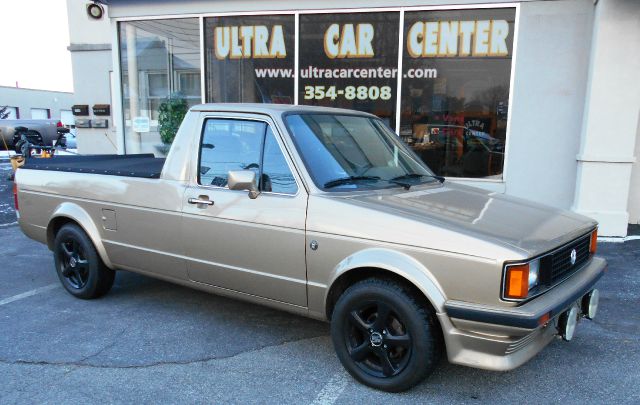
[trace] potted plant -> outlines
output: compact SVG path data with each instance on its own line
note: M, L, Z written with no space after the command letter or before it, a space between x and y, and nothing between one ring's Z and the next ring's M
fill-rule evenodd
M159 107L159 114L158 121L159 133L161 138L162 144L157 146L158 151L164 155L167 154L181 124L188 110L188 105L184 96L180 93L172 93Z

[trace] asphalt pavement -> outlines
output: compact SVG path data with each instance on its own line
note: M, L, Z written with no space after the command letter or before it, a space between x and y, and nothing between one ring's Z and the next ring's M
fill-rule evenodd
M290 403L295 404L412 403L640 403L640 268L640 241L600 244L600 253L609 260L609 270L600 283L601 307L597 320L580 322L575 339L568 344L557 339L531 361L512 372L492 372L451 365L444 360L429 379L409 392L398 394L381 393L358 384L341 368L332 348L327 324L255 305L207 294L127 272L118 272L113 290L101 300L84 301L73 298L60 286L54 271L52 255L47 248L24 237L15 223L7 165L0 164L0 404L48 403L52 404L73 403Z

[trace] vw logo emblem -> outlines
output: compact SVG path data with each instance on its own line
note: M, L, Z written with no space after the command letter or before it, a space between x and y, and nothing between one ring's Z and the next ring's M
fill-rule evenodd
M572 266L575 265L577 258L577 253L575 249L574 248L571 252L570 257L570 261Z
M373 332L370 336L370 341L372 346L377 347L381 346L383 342L383 338L382 335L378 332Z
M77 260L73 257L71 259L70 257L69 265L73 268L75 268L77 264Z

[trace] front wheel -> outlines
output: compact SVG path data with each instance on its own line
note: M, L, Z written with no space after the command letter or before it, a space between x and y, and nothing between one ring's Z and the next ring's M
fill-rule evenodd
M54 243L54 260L58 276L65 289L72 295L78 298L85 299L97 298L107 293L112 287L116 273L104 265L91 240L85 232L77 224L67 224L62 227L56 235Z
M407 390L420 382L434 370L441 354L438 325L432 310L422 303L406 288L400 283L378 279L369 279L357 283L347 289L336 303L331 322L331 336L337 354L345 369L357 380L371 387L385 391L396 392Z

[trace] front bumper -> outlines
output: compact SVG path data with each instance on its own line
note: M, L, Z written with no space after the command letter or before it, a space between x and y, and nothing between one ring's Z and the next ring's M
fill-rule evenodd
M549 343L558 334L557 325L559 316L566 310L580 301L585 294L592 290L597 282L606 270L607 265L605 260L595 256L584 267L562 283L540 296L517 307L493 307L449 300L445 304L446 313L438 314L445 338L449 362L492 370L508 370L518 367L530 359Z

